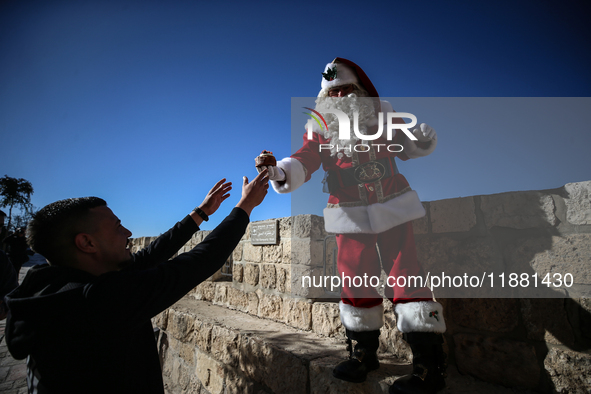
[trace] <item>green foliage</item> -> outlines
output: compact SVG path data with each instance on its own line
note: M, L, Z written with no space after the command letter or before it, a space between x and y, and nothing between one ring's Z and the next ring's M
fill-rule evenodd
M0 206L5 207L9 207L9 216L8 227L10 227L12 218L12 209L16 206L28 213L32 212L31 196L34 192L32 185L30 182L22 178L13 178L6 175L0 179Z

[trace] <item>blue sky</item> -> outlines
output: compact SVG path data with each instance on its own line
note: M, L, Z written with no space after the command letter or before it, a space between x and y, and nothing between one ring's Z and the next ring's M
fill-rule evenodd
M4 1L0 9L0 175L29 179L35 188L32 202L38 208L62 198L92 195L103 197L135 236L159 234L201 202L209 187L224 176L236 185L231 197L204 228L213 228L238 201L242 176L255 177L253 158L263 149L272 150L280 159L293 151L291 135L304 133L291 127L291 97L313 97L318 93L323 66L337 56L353 60L365 70L382 97L405 98L393 109L412 113L438 130L439 146L430 157L400 164L400 168L424 201L509 191L555 188L567 183L590 180L589 93L591 89L591 29L587 24L588 9L580 2L523 1L458 2L363 2L262 2L122 1ZM291 215L291 197L271 194L252 215L254 221ZM303 191L311 204L295 208L294 213L320 213L325 201L317 175ZM496 98L577 97L575 101L520 99L519 106L510 100L486 101ZM524 108L523 112L507 113L511 108Z

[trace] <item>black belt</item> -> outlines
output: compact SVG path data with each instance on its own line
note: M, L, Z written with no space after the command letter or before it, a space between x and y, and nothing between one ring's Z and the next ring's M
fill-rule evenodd
M373 183L386 178L399 174L394 158L387 157L377 160L359 164L358 166L344 169L328 171L327 182L329 190L331 193L341 188L345 188L353 185Z

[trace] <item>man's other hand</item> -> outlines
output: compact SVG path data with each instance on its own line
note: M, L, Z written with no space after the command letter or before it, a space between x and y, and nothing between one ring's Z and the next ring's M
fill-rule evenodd
M269 185L268 183L269 179L268 174L268 170L264 168L250 184L246 176L243 177L242 194L240 202L235 206L243 209L249 216L252 211L252 209L260 204L264 199L267 193Z

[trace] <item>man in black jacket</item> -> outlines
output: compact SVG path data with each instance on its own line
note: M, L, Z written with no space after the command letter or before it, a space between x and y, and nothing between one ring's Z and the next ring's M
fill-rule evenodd
M221 180L209 192L201 205L145 249L135 254L130 253L129 232L101 198L91 197L58 201L42 208L28 226L29 245L50 262L30 270L21 286L6 297L9 310L6 333L9 351L17 360L27 357L28 393L164 393L163 381L151 322L151 318L177 301L198 284L216 272L224 263L244 234L252 209L261 203L268 190L266 172L259 174L250 184L245 177L242 187L242 198L225 220L202 242L190 251L169 260L191 237L228 196L232 185Z

